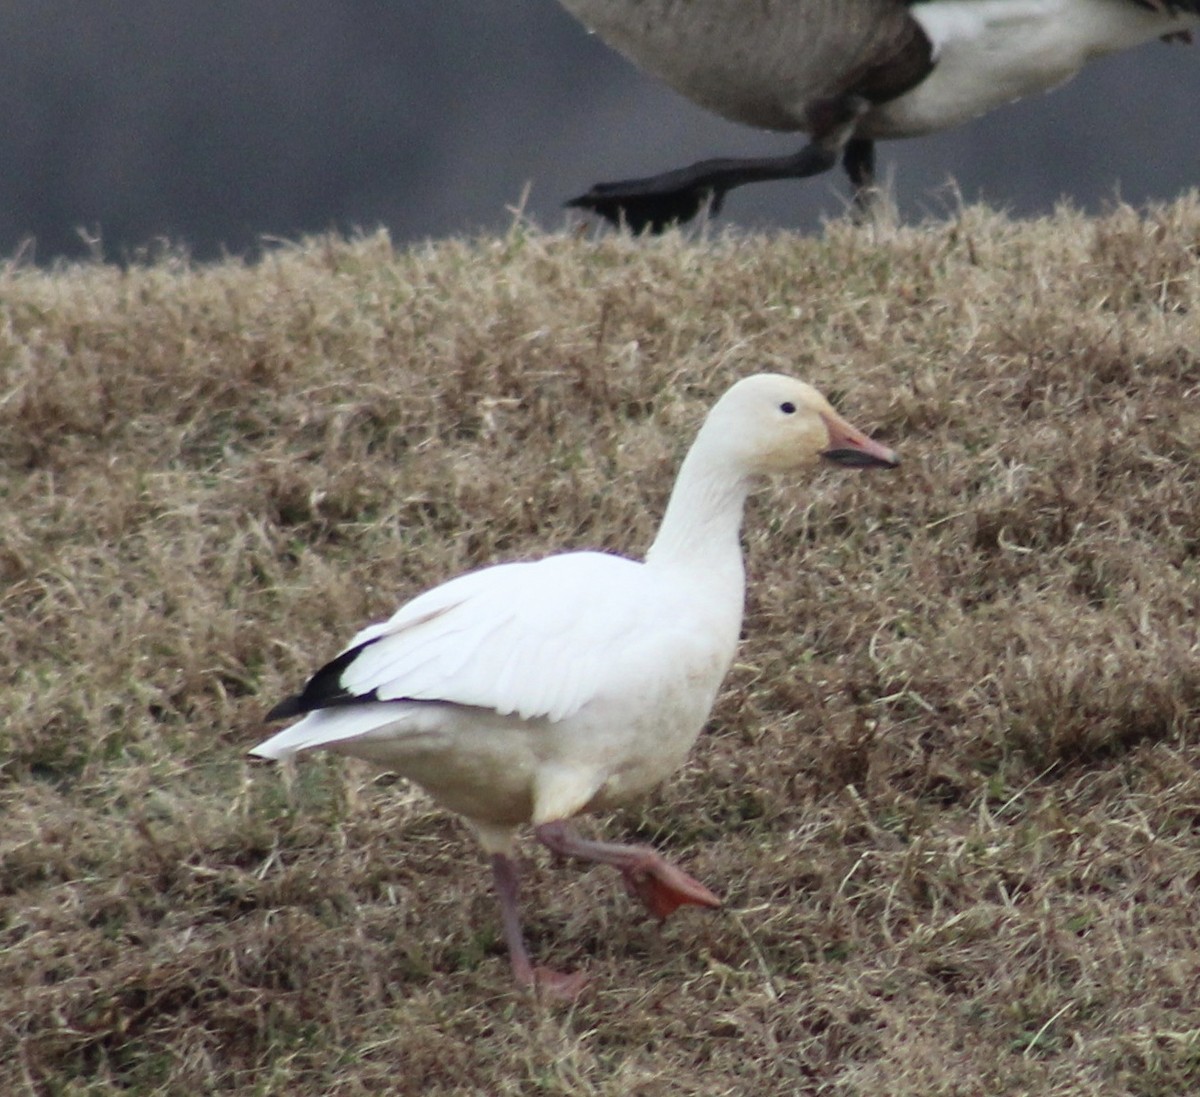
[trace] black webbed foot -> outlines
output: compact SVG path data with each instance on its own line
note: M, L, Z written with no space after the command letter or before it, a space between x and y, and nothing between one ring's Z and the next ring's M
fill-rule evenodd
M688 223L707 207L713 215L719 211L724 194L705 182L675 183L668 175L648 178L596 184L588 192L565 203L567 207L587 210L599 215L616 227L626 226L636 235L646 231L659 235L672 225Z

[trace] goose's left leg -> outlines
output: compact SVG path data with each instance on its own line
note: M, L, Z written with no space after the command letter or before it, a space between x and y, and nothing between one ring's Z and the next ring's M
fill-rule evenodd
M575 998L583 988L586 980L582 973L563 973L532 963L521 927L518 906L519 877L515 861L508 854L497 852L490 855L494 883L501 910L503 933L508 948L513 975L519 985L544 992L553 997L567 999Z
M589 860L612 866L622 874L628 892L640 900L654 917L663 921L681 905L689 904L712 908L721 907L721 900L702 884L667 861L649 847L592 841L581 837L563 819L539 825L535 829L536 837L552 851L561 855Z
M776 157L707 160L655 176L594 185L589 192L567 202L567 206L594 211L619 228L623 224L636 233L648 230L658 234L671 224L689 221L707 205L713 216L720 210L725 194L731 189L752 182L811 177L834 167L863 113L870 107L867 100L854 94L811 104L808 114L811 142L792 155Z

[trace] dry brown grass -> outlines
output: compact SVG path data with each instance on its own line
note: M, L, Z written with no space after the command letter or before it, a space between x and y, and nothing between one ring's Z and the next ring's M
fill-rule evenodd
M822 238L577 240L517 227L507 237L395 251L384 237L314 240L245 264L9 269L0 276L0 658L4 703L0 789L0 1092L16 1094L599 1094L1178 1095L1200 1089L1200 650L1196 613L1200 572L1200 200L1019 224L982 210L910 230L832 225ZM546 1006L512 990L483 863L465 830L410 791L330 758L305 759L294 777L244 760L262 712L366 620L464 567L566 547L647 545L682 451L711 397L733 378L764 367L805 376L904 455L900 472L778 484L753 501L746 532L752 586L741 658L689 768L644 807L602 822L608 836L649 838L728 898L728 910L646 925L604 872L534 862L527 901L533 947L548 961L590 969L592 992L572 1008Z

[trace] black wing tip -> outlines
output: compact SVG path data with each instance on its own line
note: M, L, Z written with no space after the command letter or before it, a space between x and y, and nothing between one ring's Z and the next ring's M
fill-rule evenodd
M369 640L345 651L323 666L311 676L299 693L286 698L274 706L263 719L270 721L299 717L320 709L357 703L376 699L376 691L372 690L365 694L352 694L340 684L343 673L365 647L375 641Z
M305 705L300 694L288 697L274 706L263 718L265 722L269 722L291 718L303 715L312 710L310 706Z

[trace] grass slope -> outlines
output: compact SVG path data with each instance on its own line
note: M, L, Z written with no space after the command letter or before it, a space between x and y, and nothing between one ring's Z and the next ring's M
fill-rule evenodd
M0 271L0 1092L15 1094L920 1094L1179 1094L1200 1089L1200 654L1196 611L1200 573L1200 200L1016 224L984 209L909 230L831 225L822 238L572 239L517 227L507 237L395 250L385 237L311 240L258 261ZM293 773L245 761L263 712L366 621L463 568L574 546L637 552L649 543L679 459L711 398L735 377L765 368L792 372L822 386L846 415L902 451L903 469L887 476L831 471L763 491L750 506L746 534L751 590L740 658L689 766L652 801L594 825L610 838L650 840L728 898L723 913L685 912L662 930L643 921L605 872L533 859L526 901L533 948L547 962L590 970L591 992L572 1008L542 1004L511 989L485 866L464 828L405 786L332 758L307 758Z

